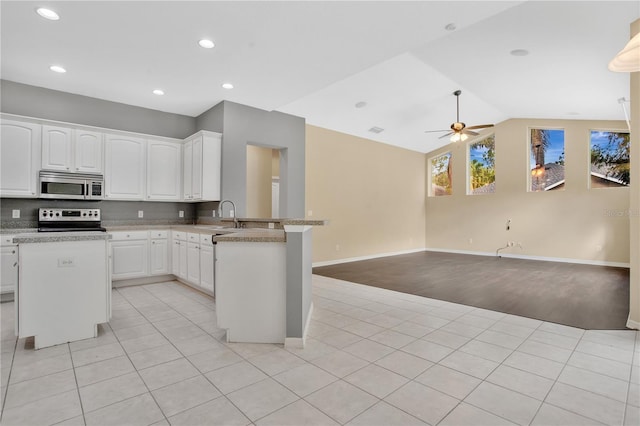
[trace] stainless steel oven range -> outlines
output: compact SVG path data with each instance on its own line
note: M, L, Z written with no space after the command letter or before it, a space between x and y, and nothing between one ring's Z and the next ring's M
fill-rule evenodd
M101 226L101 216L100 209L94 208L40 208L38 214L38 232L67 232L90 231L97 231L106 232L106 229Z

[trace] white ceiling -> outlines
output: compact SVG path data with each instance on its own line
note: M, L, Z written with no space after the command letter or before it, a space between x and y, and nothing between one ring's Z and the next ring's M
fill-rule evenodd
M508 118L625 119L618 98L630 98L628 74L609 73L607 63L629 40L629 24L640 17L640 1L583 1L515 1L306 2L259 2L170 1L114 2L82 1L63 2L1 1L1 73L2 79L195 117L224 99L268 110L276 110L305 117L308 123L426 153L449 142L424 130L446 129L455 118L455 89L462 89L460 119L469 125L499 122ZM60 14L60 21L46 21L34 13L39 6L47 6ZM211 38L217 46L209 51L196 45L200 38ZM67 74L55 74L47 68L53 63L66 67ZM515 49L528 49L529 56L515 57L508 53ZM235 84L233 91L220 88L223 81ZM377 135L367 130L374 126L386 129ZM454 32L443 29L449 22L458 26ZM160 97L150 92L161 87L166 94ZM360 101L368 102L364 109L353 106Z

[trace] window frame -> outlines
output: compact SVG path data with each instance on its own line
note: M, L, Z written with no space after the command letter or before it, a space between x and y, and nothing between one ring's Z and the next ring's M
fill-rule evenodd
M495 149L495 131L483 135L479 135L470 140L465 142L466 144L466 195L476 196L477 195L486 195L495 194L495 192L489 193L473 194L473 191L471 181L472 178L471 173L471 168L470 147L471 145L493 136L494 138L494 151ZM496 168L494 163L494 176ZM494 183L496 180L494 177Z
M437 198L443 196L449 196L453 195L453 190L452 179L450 180L451 192L450 194L436 195L434 189L433 161L435 159L449 154L449 160L448 167L452 167L451 163L453 156L453 150L447 150L432 156L428 158L428 197Z
M591 138L592 132L600 132L621 133L630 134L631 132L627 129L596 128L589 128L588 135L587 167L587 187L590 191L592 190L613 189L630 188L632 184L621 184L619 188L617 187L593 187L591 181L591 154L592 142ZM631 166L631 156L629 159L630 168Z
M532 168L531 153L532 134L532 130L559 130L563 131L563 150L565 153L565 168L566 166L566 128L564 127L548 126L541 125L537 126L527 126L526 151L527 177L526 181L527 186L526 191L529 193L545 193L561 184L557 183L543 190L535 191L532 188L533 178L532 171L535 167ZM566 189L566 168L565 171L565 176L564 183Z

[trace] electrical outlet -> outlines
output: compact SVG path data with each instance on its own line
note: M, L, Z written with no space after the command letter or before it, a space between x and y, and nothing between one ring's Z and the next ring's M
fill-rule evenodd
M268 229L274 229L274 224L273 222L269 222L268 225Z
M469 244L473 244L473 239L471 238L469 238L468 241Z
M216 215L216 210L214 210L216 209L212 210L212 217L214 217L215 219Z
M13 209L12 212L12 218L16 219L19 218L20 218L20 210L18 209Z
M233 217L231 218L235 217L235 212L234 210L230 210L230 217Z
M338 244L336 244L336 251L340 251L340 245Z
M182 218L184 217L184 212L185 211L181 210L179 212L179 217Z
M313 215L313 211L312 210L308 210L307 216L310 217L314 216Z
M139 210L138 213L138 218L143 218L144 214L143 210Z

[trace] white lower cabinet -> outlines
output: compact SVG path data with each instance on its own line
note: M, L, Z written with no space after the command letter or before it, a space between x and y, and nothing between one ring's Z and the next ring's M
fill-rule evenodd
M150 275L162 275L170 273L169 268L170 253L169 248L168 231L164 230L160 231L155 230L149 232L150 236Z
M112 238L110 243L111 247L112 265L112 280L129 279L143 277L149 275L149 256L148 231L134 231L132 232L115 232L111 233Z
M18 278L18 246L12 242L14 237L11 235L4 235L2 238L2 244L0 248L1 260L0 293L13 293L16 289Z
M205 289L213 293L214 293L214 250L213 245L208 246L201 244L200 249L200 286Z
M191 283L200 286L200 247L198 243L189 242L187 250L187 280Z

